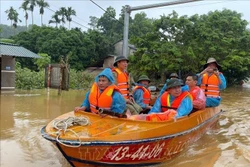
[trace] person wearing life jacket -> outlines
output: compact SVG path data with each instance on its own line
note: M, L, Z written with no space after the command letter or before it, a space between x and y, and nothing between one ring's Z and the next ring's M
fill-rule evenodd
M169 77L169 80L168 78L160 91L159 96L163 94L166 90L168 81L174 78L179 79L179 77L177 73L171 73ZM182 91L188 90L188 88L185 84L182 88ZM180 80L182 81L181 78Z
M128 62L129 62L127 58L123 56L117 56L115 60L113 65L114 67L112 70L114 78L114 84L117 85L126 101L126 103L131 104L133 100L132 95L131 93L130 95L130 82L133 82L133 80L130 76L128 72L126 70L128 66Z
M133 94L133 95L135 102L141 106L143 110L143 111L141 112L146 113L153 107L149 105L150 103L151 97L151 93L149 89L146 88L149 86L150 80L147 75L141 75L138 80L137 83L138 84L134 87Z
M187 75L186 80L186 85L188 85L190 95L191 94L193 98L193 110L200 110L205 108L206 104L206 97L203 91L200 87L197 86L198 78L199 77L195 74L194 74L191 73Z
M219 105L221 101L220 91L226 88L226 80L223 74L220 72L221 70L222 69L220 64L218 64L215 58L209 58L207 61L207 62L203 67L204 70L199 74L197 75L199 76L198 80L198 84L204 92L206 97L206 107L214 107Z
M110 68L106 68L100 74L99 73L95 79L95 81L92 86L90 91L86 94L85 100L83 102L80 107L76 107L74 111L76 112L81 111L87 111L98 114L99 111L102 110L109 111L120 114L123 114L126 108L126 104L125 100L120 92L119 88L115 85L114 84L114 80L111 69Z
M176 78L169 80L167 84L167 88L165 92L157 99L154 105L150 111L146 119L150 121L161 121L168 120L170 115L173 117L178 118L187 115L192 111L193 107L192 101L192 97L188 91L182 91L181 85L182 87L183 83L183 82Z

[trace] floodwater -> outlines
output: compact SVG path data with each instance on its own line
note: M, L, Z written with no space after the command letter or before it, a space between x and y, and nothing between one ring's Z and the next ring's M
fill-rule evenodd
M0 163L0 167L42 167L46 166L53 167L71 167L54 145L42 137L40 133L41 128L54 118L62 114L73 110L75 106L79 106L81 104L86 92L84 91L64 91L59 96L57 90L51 90L44 89L28 91L17 90L13 93L2 93L0 97L1 113L1 139L0 152L1 150ZM242 87L228 88L222 92L223 101L221 107L225 111L221 116L217 126L213 129L209 130L204 136L177 157L167 163L158 165L156 167L163 167L167 166L176 167L187 167L191 166L200 167L245 167L250 166L250 84L246 84Z

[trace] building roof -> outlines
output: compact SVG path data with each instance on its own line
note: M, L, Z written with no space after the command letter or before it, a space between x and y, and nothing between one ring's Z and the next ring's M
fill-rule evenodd
M25 48L18 45L7 43L0 42L0 56L8 56L23 57L38 58L42 58L37 54L36 54Z
M128 44L128 46L131 50L132 49L136 51L138 49L134 46L136 45ZM115 45L120 42L123 43L123 39L121 39L119 40L112 45Z

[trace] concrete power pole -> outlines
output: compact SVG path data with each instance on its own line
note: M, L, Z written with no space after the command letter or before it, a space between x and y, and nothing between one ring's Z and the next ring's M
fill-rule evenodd
M145 9L160 7L173 5L180 4L188 3L198 1L203 1L201 0L179 0L175 1L169 2L155 4L139 6L135 7L131 7L128 5L125 6L124 21L124 25L123 42L123 46L122 55L126 57L128 57L128 43L129 25L129 17L131 12L133 11Z

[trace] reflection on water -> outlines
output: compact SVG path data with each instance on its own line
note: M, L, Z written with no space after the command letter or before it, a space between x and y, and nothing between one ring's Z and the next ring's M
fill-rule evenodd
M70 166L53 144L41 137L40 129L51 120L60 115L74 109L74 107L81 104L86 92L82 91L73 91L63 92L59 97L56 90L45 90L20 91L16 91L15 94L1 94L1 147L0 166L6 167L27 166L33 166L42 167L46 166L57 167L68 167ZM158 165L159 167L172 166L184 167L188 166L207 167L219 167L250 166L250 122L248 121L250 118L250 86L248 85L243 87L229 88L222 92L223 101L221 106L224 111L217 126L211 130L199 140L191 146L184 152L174 159L167 163Z

